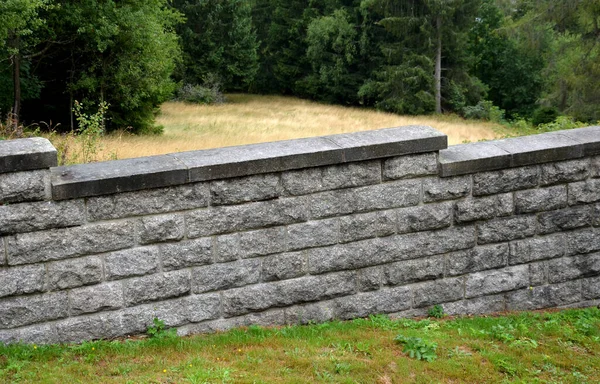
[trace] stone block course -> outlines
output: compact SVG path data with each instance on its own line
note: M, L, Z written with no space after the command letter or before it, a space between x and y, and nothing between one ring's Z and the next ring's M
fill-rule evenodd
M27 266L23 266L8 268L4 268L0 269L0 298L8 296L20 295L38 292L42 292L44 289L46 273L44 265L29 265Z
M0 143L0 173L15 172L42 169L47 169L57 165L57 151L47 139L38 137L13 140L2 140Z
M377 290L381 287L383 280L383 266L377 266L375 267L370 267L361 269L357 271L357 282L358 290L362 292L366 291L370 291Z
M600 156L597 156L592 158L592 163L591 176L595 178L596 178L600 177Z
M538 233L545 234L579 228L589 226L593 220L593 207L585 205L581 206L576 206L554 211L540 213L538 217L539 223Z
M598 251L600 251L600 231L597 229L585 229L566 233L566 254L568 255L583 254Z
M326 219L328 220L310 221L306 223L291 225L287 227L287 235L286 239L287 245L287 249L292 251L297 250L334 244L338 242L340 229L339 228L339 221L336 219Z
M63 202L41 202L27 203L4 205L0 205L0 235L16 234L57 228L61 228L82 225L85 221L85 210L83 200L74 200Z
M581 281L572 281L564 283L527 288L508 293L506 298L507 302L507 310L528 310L562 306L573 303L581 300Z
M145 217L140 220L140 227L139 232L141 244L148 244L167 241L181 240L184 235L184 219L183 215L163 215L161 216L155 216Z
M37 295L16 297L0 299L0 329L13 328L62 318L68 316L69 307L67 293L65 292L58 292L54 293L48 293Z
M0 174L0 204L17 203L23 202L40 201L46 199L46 186L49 185L49 171L45 170L21 172L6 173Z
M293 252L270 256L264 258L262 262L262 281L266 282L271 281L290 279L302 276L307 272L307 262L305 252L301 252Z
M413 207L404 208L396 210L397 220L397 227L398 233L405 233L445 228L450 226L453 221L453 205L450 203L442 203L438 204L429 204Z
M445 274L449 276L454 276L491 269L501 268L507 265L509 250L508 244L496 244L494 245L477 247L469 250L452 253L447 255L445 261Z
M545 188L535 189L515 192L515 210L517 214L531 213L543 211L548 211L563 208L567 206L567 189L565 185Z
M397 215L395 210L388 210L386 211L379 211L340 217L340 242L349 242L376 237L392 235L396 232L396 219Z
M444 313L451 315L480 315L505 311L505 302L504 295L493 295L489 296L480 297L447 303L443 305Z
M600 204L597 204L592 207L592 221L594 226L596 227L600 226Z
M528 266L524 265L504 268L504 269L480 272L474 273L467 276L465 286L466 297L468 298L499 293L501 292L510 291L529 286L529 270Z
M134 276L138 276L155 273L159 270L160 264L160 257L157 247L143 247L141 248L135 248L108 254L104 256L105 264L105 275L107 280L115 280Z
M583 279L582 284L582 293L584 298L589 300L590 299L595 299L600 298L600 276L597 276L589 278Z
M477 228L478 234L478 243L483 244L507 241L529 237L535 235L537 227L537 220L536 216L531 215L527 216L518 216L496 219L478 224Z
M394 288L388 288L373 292L361 293L354 295L335 299L333 304L336 318L343 319L352 319L362 317L366 317L372 314L392 313L402 311L410 308L412 303L412 293L409 287L396 287Z
M47 264L47 276L46 289L51 291L60 290L98 283L103 280L103 266L102 259L98 256L85 257L69 260L53 262Z
M456 301L464 298L465 287L464 286L464 280L461 276L460 278L450 278L431 281L430 282L420 283L412 286L414 305L417 308L429 306L442 303Z
M197 294L206 292L233 288L260 282L261 275L262 261L259 259L250 259L246 260L241 260L229 263L216 264L192 269L192 291Z
M539 174L537 166L528 166L526 167L514 168L496 171L479 173L473 175L473 195L478 196L495 194L509 192L517 190L533 188L538 185Z
M280 193L279 189L280 177L278 174L263 174L231 179L212 181L210 184L210 205L227 205L255 201L268 200L278 197Z
M540 165L540 185L544 186L556 184L561 184L583 180L587 178L590 174L590 161L588 157L584 159L571 160L567 161L544 164Z
M190 267L208 264L212 262L212 240L209 238L202 238L193 240L177 242L178 243L161 244L159 247L163 270L168 271Z
M442 178L428 178L423 180L423 200L425 203L456 199L467 196L471 193L472 180L471 176L456 176L458 177Z
M435 153L426 153L424 154L414 155L392 158L384 162L383 173L384 177L391 180L417 177L437 174L437 157Z
M86 255L106 252L131 247L135 242L135 226L133 221L120 221L122 222L107 223L60 229L14 235L7 237L8 265L15 265L35 263L53 260L57 260Z
M455 207L455 219L457 223L462 223L474 221L491 219L497 217L508 216L512 214L514 210L513 205L513 194L502 194L498 195L485 197L478 197L466 199L456 202Z
M110 282L107 283L81 288L74 289L69 292L70 300L69 299L71 316L76 316L86 313L90 313L108 310L114 310L124 307L123 287L121 282Z
M565 248L566 238L564 234L559 233L553 235L541 237L537 237L518 241L514 241L510 243L510 249L509 264L511 265L528 263L534 261L556 258L563 256L566 252Z
M548 277L550 283L559 283L577 279L583 277L591 276L600 274L600 253L594 253L592 254L580 255L573 257L563 258L551 260L547 262L548 266Z
M596 202L600 201L600 179L591 179L586 181L568 184L569 201L569 205L584 204Z
M444 274L444 256L434 256L425 258L403 261L382 266L384 284L389 285L397 285L441 278Z
M529 281L530 286L537 286L542 285L548 282L548 274L549 274L547 266L548 262L540 262L528 264L529 268L529 273L530 283Z
M190 270L181 270L156 274L129 279L123 282L123 288L125 303L129 306L154 301L167 299L181 296L187 294L191 291L190 274Z
M286 227L276 227L246 232L239 233L239 241L238 256L244 258L266 255L283 252L290 249L288 242L290 242L289 238L286 235ZM288 229L297 226L304 225L302 224L297 224L288 227ZM231 252L235 253L235 249Z

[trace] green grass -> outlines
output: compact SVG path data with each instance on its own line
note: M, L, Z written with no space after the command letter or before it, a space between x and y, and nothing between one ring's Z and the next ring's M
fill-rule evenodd
M217 334L180 338L161 331L158 337L144 339L89 342L78 345L29 346L0 346L0 382L37 383L304 383L308 382L357 383L501 383L506 382L529 383L600 383L600 310L596 308L555 312L510 314L502 317L484 317L447 319L395 320L380 316L346 322L331 322L317 325L274 328L250 327ZM435 357L429 362L411 357L407 346L415 344L433 346Z

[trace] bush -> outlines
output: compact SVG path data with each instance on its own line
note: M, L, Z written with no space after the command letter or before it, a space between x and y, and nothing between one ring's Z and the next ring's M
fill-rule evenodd
M463 108L463 116L468 119L473 119L486 120L499 123L504 121L505 111L496 106L495 107L491 101L483 100L474 106L468 106Z
M205 104L220 104L225 102L225 97L221 90L221 85L216 76L208 76L205 80L203 85L184 84L178 91L176 100L190 103Z
M538 131L543 132L548 132L561 130L565 130L584 127L588 125L588 124L578 121L571 117L567 116L559 116L553 121L546 124L540 124L537 128Z
M559 116L559 112L557 108L553 107L538 107L534 112L532 116L532 123L536 126L543 124L547 124L552 122L556 120Z

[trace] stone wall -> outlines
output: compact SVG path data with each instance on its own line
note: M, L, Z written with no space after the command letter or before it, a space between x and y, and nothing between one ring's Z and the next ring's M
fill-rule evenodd
M378 313L406 316L422 315L434 304L442 304L448 314L471 314L552 307L596 305L600 300L600 126L520 138L447 147L447 137L429 127L404 127L383 130L56 168L56 151L44 138L0 142L0 342L52 343L116 337L144 332L156 316L184 335L253 324L278 325L361 317Z

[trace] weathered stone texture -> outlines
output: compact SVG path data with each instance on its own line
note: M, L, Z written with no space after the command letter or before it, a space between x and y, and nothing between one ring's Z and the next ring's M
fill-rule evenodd
M70 260L47 263L47 284L46 289L51 290L59 290L97 283L103 280L103 268L101 258L97 256L86 257Z
M344 319L352 319L361 317L365 317L372 314L391 313L405 310L411 307L411 300L412 294L410 288L406 287L394 287L396 288L384 289L375 292L359 293L355 295L339 298L334 300L335 313L337 318Z
M597 229L588 229L586 230L582 230L566 233L566 255L583 254L598 251L600 251L600 231Z
M503 295L493 295L491 296L487 296L452 302L443 305L444 313L451 315L477 315L493 313L505 311L505 300Z
M479 220L485 220L497 217L507 216L513 214L513 198L512 194L502 194L494 196L467 199L460 201L455 204L456 222L461 223Z
M216 264L192 269L192 289L194 293L201 293L238 287L259 282L261 274L261 260L257 259L250 259L246 260L242 260L230 263Z
M591 176L596 178L600 177L600 156L597 156L592 158L592 163Z
M83 200L73 200L75 201L55 202L44 202L24 203L12 205L0 205L0 235L23 233L48 229L74 226L83 224L85 219L85 211Z
M65 292L59 292L55 293L49 293L40 295L28 296L0 299L0 329L18 327L62 318L67 316L69 307L67 293Z
M539 223L539 228L538 232L541 234L546 234L588 226L592 224L593 214L593 207L584 205L582 206L577 206L555 211L545 212L541 213L538 217Z
M400 209L396 211L398 233L404 233L421 231L445 228L451 226L453 219L453 208L451 203L441 203L439 204L430 204L419 206Z
M521 264L539 260L556 258L565 255L565 234L557 234L548 236L532 238L519 241L515 241L510 244L510 252L509 263L510 265Z
M134 276L138 276L157 272L160 265L158 247L145 247L143 248L136 248L112 253L105 256L106 280L114 280Z
M284 227L277 227L241 233L239 240L238 256L245 258L278 253L285 251L289 248L286 243L286 231ZM236 252L232 249L232 253Z
M287 249L292 250L298 250L313 247L324 246L334 244L338 242L339 234L339 221L336 219L327 219L329 220L314 221L310 221L306 223L291 225L287 227Z
M182 239L184 235L184 219L182 215L166 215L162 216L146 217L140 220L140 242L143 244L149 244L159 242L178 240Z
M209 188L207 184L203 183L197 183L165 188L162 188L89 198L87 202L88 212L90 220L112 219L126 217L170 212L205 207L208 205Z
M563 208L567 206L567 189L565 185L559 186L522 191L515 192L515 209L517 214L532 213L542 211L548 211Z
M189 267L202 265L211 263L212 259L212 242L210 238L195 239L197 240L184 241L176 243L162 244L159 246L163 269L167 271Z
M135 241L134 221L119 222L91 225L71 228L21 234L8 237L8 265L15 265L42 262L111 251L129 247L133 245Z
M592 276L600 274L600 253L595 253L566 258L556 259L548 261L548 277L550 283L559 283L584 277Z
M600 226L600 204L596 204L596 205L592 207L592 217L593 225L597 227Z
M595 277L587 278L582 281L582 291L584 299L595 299L600 298L600 275Z
M348 242L377 237L390 235L396 233L396 211L390 210L386 211L379 211L362 214L358 214L349 216L344 216L339 219L340 225L340 242Z
M472 183L471 176L457 176L459 177L443 178L428 178L423 180L423 199L424 203L455 199L467 196L471 193L471 185Z
M495 194L530 188L537 186L539 177L537 166L527 166L527 167L507 169L498 171L480 173L473 175L473 195L475 196Z
M540 262L528 264L529 268L529 275L530 283L529 281L530 286L536 286L541 285L547 283L548 279L548 270L546 262Z
M237 178L214 181L210 183L211 205L220 205L237 204L245 202L273 199L279 195L279 174L263 174Z
M527 310L561 306L576 302L581 300L581 281L571 281L566 283L533 287L512 292L507 295L507 310Z
M384 276L384 283L388 285L395 285L406 284L414 282L437 279L443 277L444 271L444 256L437 256L404 261L383 266L382 268Z
M46 272L43 265L32 265L30 266L16 267L0 269L0 297L19 295L40 292L44 289L45 277Z
M585 179L590 175L590 165L589 158L585 159L581 159L545 164L540 165L540 185L548 185L578 181Z
M293 252L291 253L286 253L267 257L263 259L262 266L262 281L270 281L290 279L302 276L306 273L307 267L305 252Z
M528 286L529 282L529 271L528 266L520 266L510 267L499 270L486 271L471 274L466 277L465 290L467 298L499 293L501 292L510 291Z
M499 268L507 265L509 252L509 248L507 244L498 244L489 246L482 246L469 250L449 254L446 258L446 262L445 273L450 276L454 276L491 269Z
M361 269L357 271L357 284L359 291L371 291L379 289L381 287L383 280L383 267L378 266L376 267L372 267Z
M536 232L537 221L535 216L517 216L515 217L501 218L482 223L478 225L478 243L482 244L508 241L533 236Z
M46 185L49 180L49 171L45 170L38 170L40 171L18 172L0 174L0 204L45 200L46 196Z
M591 179L581 182L573 183L568 185L569 201L569 205L584 204L600 201L600 179Z
M464 279L462 278L453 278L436 280L429 282L422 283L412 286L413 293L414 305L417 308L459 300L464 297Z
M129 306L147 302L166 299L181 296L190 292L191 288L190 281L190 272L187 270L181 270L151 275L130 279L123 282L123 287L125 303Z
M108 310L113 310L122 308L124 304L123 289L121 282L112 282L81 288L70 290L70 312L71 316Z
M424 153L426 154L412 155L393 158L385 161L384 164L383 174L386 179L395 179L412 178L422 176L433 175L437 174L437 158L436 153Z
M356 187L380 183L381 181L381 165L379 161L370 161L366 162L359 162L326 167L318 168L310 168L301 170L284 172L282 175L282 185L287 194L292 195L301 195L335 189Z

